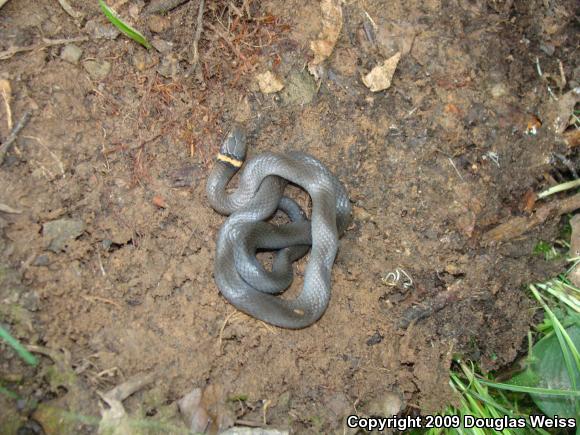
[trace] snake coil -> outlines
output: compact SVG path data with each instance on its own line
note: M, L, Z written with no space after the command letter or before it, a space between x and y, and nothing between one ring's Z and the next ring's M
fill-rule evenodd
M344 185L319 161L306 153L292 152L287 154L263 153L245 161L247 149L244 131L236 126L226 138L207 181L206 192L211 206L220 214L229 215L219 232L216 248L214 276L222 295L238 309L258 319L283 328L296 329L307 327L319 319L328 306L331 288L331 271L338 248L338 240L351 221L351 207ZM294 300L288 300L275 296L289 287L293 278L292 263L306 254L310 246L312 251L305 271L303 290ZM312 199L311 221L307 220L299 205L283 194L287 183L292 183L306 190ZM257 250L277 250L271 271L266 270L256 258ZM279 209L287 214L291 222L280 227L266 221ZM230 194L226 192L227 184L243 165L238 188Z

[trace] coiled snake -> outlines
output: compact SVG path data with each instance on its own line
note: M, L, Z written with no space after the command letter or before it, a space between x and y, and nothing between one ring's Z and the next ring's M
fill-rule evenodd
M216 249L214 276L222 295L238 309L256 318L283 328L298 329L311 325L321 317L329 304L331 285L331 270L337 253L339 236L343 234L351 219L351 206L344 186L320 161L304 153L296 152L285 154L265 153L255 156L245 163L237 189L231 193L226 192L227 184L244 163L247 147L243 130L235 126L223 143L207 182L206 191L211 206L220 214L229 215L219 232ZM293 278L292 263L306 254L311 245L311 253L305 272L303 290L294 300L288 300L275 296L289 287ZM308 192L312 200L311 222L307 220L299 205L284 195L284 189L289 182L299 186ZM271 271L266 271L256 257L257 250L277 250ZM266 221L279 209L286 213L292 222L279 227Z

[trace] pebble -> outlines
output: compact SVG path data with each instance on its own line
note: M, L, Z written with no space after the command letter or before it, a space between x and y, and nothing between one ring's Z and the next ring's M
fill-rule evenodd
M35 291L29 291L22 294L19 301L20 305L26 309L32 312L38 311L39 307L39 294Z
M63 60L75 65L78 64L83 52L81 48L73 44L67 44L62 50L60 55Z
M110 23L103 23L99 20L95 19L87 21L84 29L92 38L97 39L108 39L112 40L116 38L120 33L120 31Z
M139 50L132 56L132 63L135 68L140 71L144 71L152 67L158 62L156 58L154 58L147 52L143 50Z
M490 92L493 98L498 98L507 95L508 93L507 87L502 83L496 83L491 87Z
M109 73L111 69L111 64L107 61L101 60L103 61L95 60L88 60L83 63L83 66L93 80L103 80Z
M42 255L37 256L32 265L35 266L39 267L40 266L47 266L50 262L49 256L45 254L40 254Z
M555 47L553 46L554 45L541 43L540 45L540 49L549 56L551 56L553 55L555 51Z
M161 33L168 29L170 25L170 21L166 18L158 15L151 15L148 19L148 26L151 32L156 33Z
M68 241L73 240L80 236L85 231L85 225L83 221L76 219L70 219L64 218L45 223L43 226L43 236L48 242L48 249L53 252L58 253L64 249Z
M179 72L180 68L179 67L179 63L177 59L173 54L168 54L170 55L165 56L158 67L157 72L162 76L166 78L173 78L177 76Z
M154 38L152 42L151 43L154 48L161 53L164 54L170 53L172 51L174 44L171 42L157 38Z

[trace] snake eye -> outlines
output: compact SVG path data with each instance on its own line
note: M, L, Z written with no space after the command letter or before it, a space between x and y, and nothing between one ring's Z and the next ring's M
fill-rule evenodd
M220 153L222 154L240 161L244 161L246 156L247 147L246 142L246 135L244 130L240 126L235 126L229 133L225 139L220 149Z

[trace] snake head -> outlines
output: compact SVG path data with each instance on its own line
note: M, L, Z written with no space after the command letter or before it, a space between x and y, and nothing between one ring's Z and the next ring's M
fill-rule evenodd
M246 137L245 131L239 126L235 126L229 133L221 146L220 150L220 154L230 157L238 161L243 162L245 159L247 150Z

